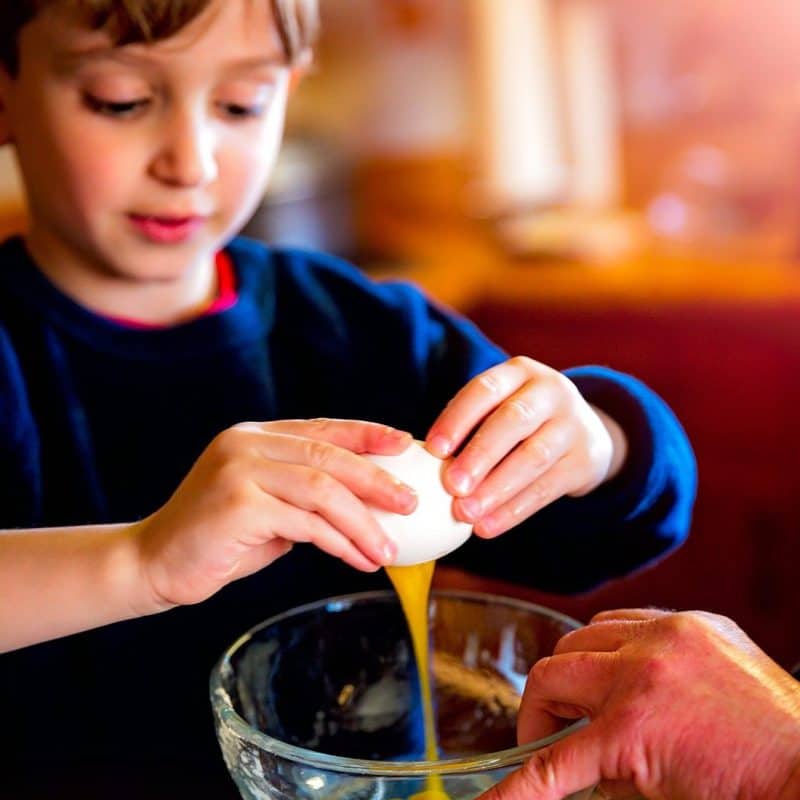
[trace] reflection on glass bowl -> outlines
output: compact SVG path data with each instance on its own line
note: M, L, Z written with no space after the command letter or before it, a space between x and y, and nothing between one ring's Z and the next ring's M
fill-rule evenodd
M534 661L551 653L558 639L580 623L535 604L473 592L433 592L430 610L439 761L426 761L417 672L405 619L395 594L390 591L342 596L307 605L273 618L250 630L225 652L211 674L211 698L218 736L225 762L243 798L253 800L401 800L424 791L429 776L440 775L450 800L471 800L526 760L532 752L571 732L582 723L574 723L547 739L516 747L516 715L525 678Z

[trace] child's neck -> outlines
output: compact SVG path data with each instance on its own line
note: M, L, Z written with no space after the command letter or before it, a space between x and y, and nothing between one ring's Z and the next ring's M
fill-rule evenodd
M106 317L136 320L142 323L163 326L173 325L195 317L214 300L217 292L217 277L213 253L199 257L196 263L189 265L176 277L153 274L149 277L123 275L98 265L87 264L47 246L34 236L27 236L26 246L40 269L56 287L85 308Z

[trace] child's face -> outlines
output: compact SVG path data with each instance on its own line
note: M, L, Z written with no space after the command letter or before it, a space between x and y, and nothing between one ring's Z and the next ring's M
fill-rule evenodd
M245 223L259 201L277 154L283 125L290 74L268 1L216 0L203 14L173 37L162 42L111 47L107 34L79 27L75 20L56 10L45 11L22 30L19 46L20 68L17 77L0 74L0 132L14 142L27 190L31 219L29 243L38 259L57 269L98 271L138 282L174 280L194 266L209 263L214 252Z

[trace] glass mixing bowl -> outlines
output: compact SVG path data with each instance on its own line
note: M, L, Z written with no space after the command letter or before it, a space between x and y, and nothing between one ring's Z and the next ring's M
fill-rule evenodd
M223 654L211 676L211 697L217 732L225 762L243 798L250 800L405 800L427 789L431 776L439 776L450 800L472 800L526 760L536 750L573 731L581 722L573 723L551 737L516 747L516 713L527 673L537 659L551 653L559 638L580 624L557 612L519 600L473 592L434 592L429 604L439 761L424 761L424 740L417 671L405 619L394 591L344 595L306 605L268 620L246 633ZM584 800L592 794L590 789L571 798Z

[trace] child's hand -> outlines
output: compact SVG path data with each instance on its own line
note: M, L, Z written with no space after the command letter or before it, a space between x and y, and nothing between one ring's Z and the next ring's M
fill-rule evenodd
M625 459L627 445L624 433L611 418L588 404L571 381L561 373L527 357L515 357L473 378L451 401L433 425L426 439L431 452L442 458L465 446L444 473L445 487L458 498L454 504L454 515L475 524L475 533L488 539L509 529L563 495L581 496L617 474Z
M366 503L401 513L410 513L417 502L412 491L357 453L397 454L411 443L411 435L374 423L340 420L296 420L240 424L221 433L206 449L168 503L136 527L144 576L159 607L200 602L231 581L255 572L287 552L293 542L310 542L360 570L373 571L394 559L395 548L366 507Z

